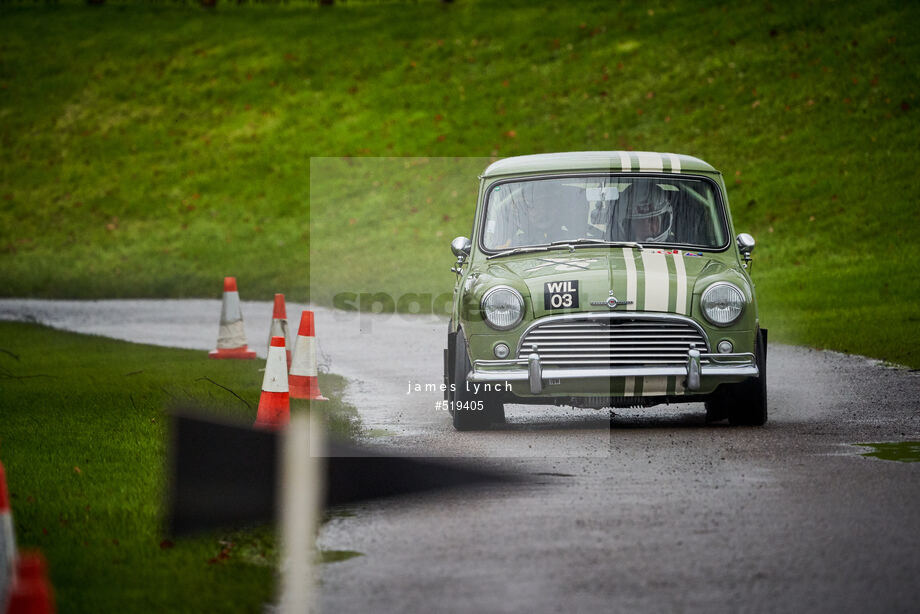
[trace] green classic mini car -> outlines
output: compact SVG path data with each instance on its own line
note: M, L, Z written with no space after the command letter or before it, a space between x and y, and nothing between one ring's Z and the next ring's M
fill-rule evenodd
M754 240L748 233L735 236L722 174L696 157L665 153L613 151L546 154L508 158L493 163L482 173L471 239L459 237L452 242L457 277L444 360L444 387L454 426L462 431L504 421L504 404L537 403L591 408L646 407L662 403L705 402L708 420L728 419L732 424L761 425L767 421L766 378L767 331L760 326L750 266Z

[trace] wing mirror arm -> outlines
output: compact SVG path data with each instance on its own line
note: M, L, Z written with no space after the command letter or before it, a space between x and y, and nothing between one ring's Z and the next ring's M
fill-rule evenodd
M742 233L737 236L736 241L738 248L743 260L743 266L746 270L751 268L752 258L751 254L755 246L755 240L749 233Z
M455 238L451 243L451 249L453 253L457 258L456 264L450 270L458 275L458 277L463 273L461 268L470 254L472 245L470 239L462 236Z

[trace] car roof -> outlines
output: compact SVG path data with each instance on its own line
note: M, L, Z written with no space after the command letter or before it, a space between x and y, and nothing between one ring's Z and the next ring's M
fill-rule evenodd
M716 169L701 159L691 156L679 154L651 152L619 151L588 151L539 154L512 157L499 160L488 166L482 174L482 178L522 174L553 172L590 171L665 172L695 172L718 173Z

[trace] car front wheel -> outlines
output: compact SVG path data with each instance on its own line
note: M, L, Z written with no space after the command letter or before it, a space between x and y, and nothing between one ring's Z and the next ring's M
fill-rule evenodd
M452 414L453 424L456 429L461 431L483 429L488 427L492 423L504 423L504 408L502 402L492 394L481 392L477 394L467 386L467 376L471 370L471 364L468 356L467 344L463 330L457 332L455 347L453 389L450 399L451 403L450 410Z
M737 384L723 385L718 389L711 399L706 402L707 416L707 422L714 422L727 417L731 425L760 426L766 423L768 418L766 381L767 377L766 346L763 333L758 331L755 344L755 358L759 372L759 376Z

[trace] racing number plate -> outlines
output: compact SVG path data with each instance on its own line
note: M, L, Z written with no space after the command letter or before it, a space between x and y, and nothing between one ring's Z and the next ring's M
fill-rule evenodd
M546 282L544 285L544 310L579 308L578 283L577 279L571 281L566 281Z

